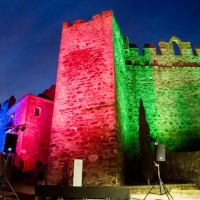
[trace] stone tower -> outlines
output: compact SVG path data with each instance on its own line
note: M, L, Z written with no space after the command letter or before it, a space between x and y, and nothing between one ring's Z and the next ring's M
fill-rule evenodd
M119 48L120 50L122 42L121 32L115 33L119 29L115 21L112 11L107 11L99 15L93 16L92 20L87 22L80 20L74 21L72 26L67 22L63 24L58 66L55 96L55 100L52 123L49 160L48 161L47 184L59 184L72 185L73 165L74 159L83 159L83 186L89 186L112 185L119 185L123 183L122 176L123 166L120 141L117 131L117 123L116 108L117 104L115 95L116 86L114 64L121 62L119 56L117 60L113 59L115 55L114 38L118 37Z

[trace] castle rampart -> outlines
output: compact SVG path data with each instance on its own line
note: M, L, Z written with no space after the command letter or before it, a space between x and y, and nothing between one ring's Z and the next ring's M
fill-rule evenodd
M142 126L139 122L139 112L140 102L143 102L145 112L144 121L148 123L151 136L158 139L158 142L166 145L167 153L181 151L199 151L200 143L200 121L199 117L200 111L200 45L196 45L193 53L190 42L183 42L173 35L168 42L159 41L159 50L152 44L145 44L141 55L136 44L129 44L129 37L123 37L119 27L111 11L106 11L101 14L94 15L90 21L85 21L81 19L75 21L71 24L67 22L63 23L58 65L55 96L54 100L54 86L39 95L55 101L46 100L27 93L20 101L10 108L7 101L0 110L0 129L4 127L9 115L15 114L15 125L26 122L27 128L24 133L19 133L17 152L24 161L23 171L32 169L38 158L46 163L48 152L49 154L48 161L47 184L58 185L72 185L74 159L78 158L83 160L83 186L96 186L119 185L124 184L124 162L126 167L126 177L129 183L134 180L134 171L140 159L139 136L139 130ZM49 140L49 132L51 132L49 150L47 146ZM175 51L178 47L179 52ZM37 111L34 116L34 110Z
M124 48L126 60L127 76L126 75L127 81L128 103L129 101L128 111L130 118L130 132L135 133L130 138L135 148L132 149L136 152L129 156L139 155L139 148L138 144L135 144L135 140L138 140L138 105L140 97L143 100L150 129L152 135L159 138L159 141L167 145L167 151L198 150L197 144L199 135L198 131L200 122L196 113L200 113L198 102L200 99L199 95L200 65L200 58L198 53L199 46L197 45L195 49L196 54L192 53L190 42L183 42L177 37L173 36L168 42L160 42L159 44L161 55L156 54L156 49L154 45L144 45L143 55L139 54L138 49L136 45L128 45L128 38L124 38ZM180 54L178 55L174 52L173 43L178 46L180 50ZM192 143L187 143L187 137ZM173 137L173 143L169 138L169 134L172 139Z
M128 39L126 36L124 39L124 48L127 60L131 61L132 65L136 66L139 62L139 65L148 66L146 65L153 66L161 66L165 67L176 66L182 66L180 67L187 66L200 66L199 47L197 44L194 51L195 55L192 53L192 49L190 43L191 42L183 42L178 38L174 36L173 36L168 43L166 42L159 42L159 49L161 54L159 56L156 52L156 49L154 45L150 44L148 45L144 45L143 51L143 55L140 55L138 49L136 45L129 45ZM174 43L178 46L179 50L179 55L174 52L174 46L173 48Z

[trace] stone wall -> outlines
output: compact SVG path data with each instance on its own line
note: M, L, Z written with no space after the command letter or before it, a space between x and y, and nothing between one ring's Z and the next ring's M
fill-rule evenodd
M92 17L91 21L77 20L71 25L67 22L63 23L62 36L59 57L53 115L52 121L53 102L29 94L24 97L8 110L8 104L3 105L0 110L0 139L5 137L4 128L9 116L14 115L14 125L26 124L26 131L17 133L19 136L17 148L19 159L16 163L21 164L21 158L24 162L23 171L30 170L38 160L46 162L48 154L49 133L51 128L51 139L49 148L48 171L47 184L54 184L71 185L73 174L73 162L75 158L83 159L83 182L84 186L117 185L123 184L124 159L126 165L131 167L126 168L127 176L131 176L132 170L131 166L137 166L140 154L139 143L139 103L142 98L147 119L152 137L158 138L159 144L166 144L167 152L196 151L200 150L200 121L199 117L200 109L199 105L200 99L200 45L195 46L195 54L193 54L190 42L183 42L178 38L174 36L167 42L160 41L159 46L161 54L157 54L155 46L151 44L144 45L142 56L135 44L130 44L127 37L123 38L119 27L111 11L107 11ZM54 85L46 91L39 95L54 100ZM185 167L180 177L187 177L186 171L196 171ZM174 52L174 45L178 46L180 53ZM176 159L180 161L184 160L181 153ZM34 113L35 107L40 113L37 117ZM0 148L3 148L3 140L0 140ZM167 165L167 171L172 170ZM176 172L176 166L172 171ZM179 174L174 176L178 178Z
M99 15L95 15L91 21L85 22L82 20L75 21L71 27L68 22L63 24L62 35L60 50L56 85L55 100L52 125L50 148L49 147L50 155L48 161L48 167L47 184L72 184L73 170L73 165L74 159L78 158L83 159L83 186L118 185L122 183L122 169L123 165L119 151L118 138L116 127L115 96L114 66L113 49L113 33L112 22L113 16L112 11L106 11Z
M21 154L22 156L22 152L26 152L24 153L23 154L23 158L26 162L25 161L24 171L29 170L29 164L32 162L43 161L41 162L47 163L48 152L50 137L51 124L53 111L53 101L52 101L38 97L33 95L29 95L27 110L26 119L26 124L27 130L25 130L23 138L22 150ZM35 112L35 108L39 109L39 115L37 116Z
M165 183L193 183L197 184L198 187L200 187L200 168L199 170L200 162L200 151L196 151L194 152L187 152L173 153L167 154L165 162L161 163L161 168L160 166L161 172L161 177Z
M127 134L129 130L128 130L126 126L127 116L127 112L125 112L127 108L127 101L126 84L125 79L126 81L126 69L125 60L123 52L123 38L119 27L117 23L115 18L113 16L113 23L112 21L113 29L113 41L114 59L115 69L114 67L115 88L115 99L116 119L116 124L118 140L118 150L119 154L118 157L119 163L122 167L122 171L121 176L123 176L122 180L125 181L125 180L124 176L126 172L126 168L124 165L126 161L124 160L126 160L124 152L127 146L126 144L128 143L127 138Z
M18 134L18 139L16 151L17 155L15 161L15 165L23 171L27 171L33 169L37 161L41 161L45 163L47 162L50 133L50 132L53 108L53 102L30 94L27 94L19 101L13 106L9 109L8 114L9 116L13 115L13 122L14 126L24 125L25 123L26 129L22 131L20 130L15 134ZM35 112L35 108L39 109L39 115L37 116ZM21 166L22 164L23 162L23 166Z
M139 100L143 100L147 121L150 127L150 132L153 137L158 138L159 143L165 144L168 152L198 150L200 143L199 136L200 122L198 117L200 110L198 104L200 97L199 92L200 68L199 45L195 48L196 55L193 55L190 42L183 42L178 38L174 36L168 42L160 42L159 44L161 55L157 55L155 45L145 45L143 51L145 55L140 55L137 46L129 44L127 37L122 40L122 35L115 19L111 16L109 12L105 12L101 15L95 15L91 21L87 22L80 20L75 21L72 27L68 22L63 24L62 38L61 43L57 76L54 112L51 137L48 180L48 184L71 184L73 161L76 157L84 159L84 185L114 184L115 177L120 177L113 175L123 171L122 168L117 167L112 170L110 178L114 182L105 183L109 176L105 175L105 180L95 182L94 180L100 180L98 175L90 169L100 165L102 169L101 177L104 177L105 169L112 164L108 161L113 159L116 166L122 162L122 154L118 153L123 151L126 164L132 166L133 163L138 161L140 154L138 136ZM117 143L112 144L110 150L115 149L117 155L106 156L107 164L99 162L102 153L111 154L106 150L104 153L103 148L97 148L99 143L107 144L109 140ZM177 56L173 49L173 45L178 45L180 52ZM95 158L93 164L90 160L91 157ZM107 134L112 130L114 134ZM96 140L99 136L101 135L100 139ZM55 158L58 162L54 163ZM93 119L99 119L98 122Z
M151 135L156 138L157 136L159 143L166 144L167 152L180 151L190 151L199 150L200 142L200 122L199 117L200 109L198 103L200 100L200 68L199 45L195 48L196 55L193 55L191 46L189 42L182 42L177 37L173 36L168 43L163 41L159 43L161 55L156 54L156 49L154 45L145 45L143 51L145 55L140 55L136 45L129 45L128 38L124 38L124 50L126 59L127 75L127 90L128 106L127 111L128 115L128 119L126 124L130 132L128 136L130 142L127 153L130 160L132 159L137 160L139 154L138 137L138 121L139 99L143 100L147 118L150 128ZM173 45L178 45L180 51L179 55L175 54L173 49Z
M199 117L200 109L199 105L200 97L200 67L173 67L171 68L166 68L162 69L158 68L154 69L154 89L156 98L157 114L157 118L158 130L157 135L159 139L160 143L164 143L166 146L168 151L192 151L200 149L200 121Z
M5 133L9 126L11 126L11 124L9 124L9 120L8 111L10 107L15 104L16 100L14 96L11 96L8 101L7 99L2 105L0 103L0 152L3 152L5 139L6 133Z

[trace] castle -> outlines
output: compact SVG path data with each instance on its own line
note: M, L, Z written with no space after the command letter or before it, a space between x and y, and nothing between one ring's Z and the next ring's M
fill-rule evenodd
M140 154L138 129L139 107L140 99L143 101L147 119L152 137L158 138L159 143L166 144L167 152L199 150L200 142L200 121L199 117L200 109L200 46L196 45L194 55L191 47L190 42L183 42L178 38L174 36L167 42L159 42L160 54L157 54L155 46L151 44L144 45L143 55L140 55L137 46L129 43L128 37L123 37L112 11L106 11L92 17L91 21L77 20L71 25L67 22L63 23L59 57L54 101L29 94L25 95L21 100L9 107L9 102L5 102L0 110L1 118L0 128L1 138L5 137L4 127L10 120L16 126L20 124L26 124L26 130L16 132L19 136L16 153L15 165L23 171L31 170L39 159L48 164L46 184L71 184L73 169L73 161L77 158L83 159L83 184L87 186L110 185L120 185L124 183L124 172L128 164L137 161ZM174 51L174 45L178 46L180 52L177 56Z

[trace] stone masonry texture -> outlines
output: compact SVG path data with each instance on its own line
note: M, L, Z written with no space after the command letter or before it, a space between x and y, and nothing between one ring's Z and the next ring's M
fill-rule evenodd
M198 103L200 99L199 90L200 69L199 46L196 46L194 56L189 42L183 42L178 38L174 36L168 42L159 42L160 54L159 56L153 44L144 44L143 55L140 55L136 45L130 44L127 37L123 37L111 11L107 11L93 17L91 21L87 22L80 20L75 21L72 26L66 22L63 26L58 67L50 146L49 152L47 184L72 184L73 168L73 162L76 157L84 160L83 169L83 182L84 186L105 185L117 185L122 183L123 161L125 161L125 171L132 171L127 167L137 163L140 155L138 135L139 102L142 98L151 135L158 138L159 143L166 144L167 152L180 151L193 151L199 149L199 136L200 122L198 117L199 109ZM180 51L177 56L174 51L174 45L177 45Z
M47 90L38 97L28 94L9 108L9 102L5 102L0 108L0 139L5 137L4 127L13 114L14 125L26 124L26 131L17 133L19 137L17 147L17 153L14 164L24 171L32 170L38 160L48 164L46 184L57 185L72 185L74 159L83 159L83 186L114 186L128 183L135 178L133 174L137 175L140 168L139 127L139 103L142 99L151 136L158 139L158 143L166 145L167 162L163 164L163 169L167 169L163 174L167 181L185 181L200 182L194 175L199 173L197 168L200 145L200 105L200 45L195 45L194 54L189 42L183 42L173 35L168 42L159 41L159 50L152 44L145 44L142 55L135 44L130 44L128 37L123 37L112 11L106 11L92 17L91 21L77 20L71 25L67 22L63 23L58 65L56 85ZM41 115L35 117L34 112L35 108L39 109ZM187 165L187 161L192 162L191 166ZM0 149L4 143L0 141ZM179 53L173 50L179 48ZM181 168L176 162L180 164Z
M15 161L15 165L21 170L25 172L30 170L34 169L36 161L41 161L47 164L48 151L50 135L51 120L52 118L53 102L30 94L27 94L19 101L10 108L7 115L12 116L12 121L14 126L21 125L25 124L26 128L23 132L19 128L19 131L15 133L18 134L18 140L16 150ZM40 109L40 115L38 116L35 115L35 108Z
M121 184L121 171L122 165L118 156L118 140L116 130L115 93L113 49L113 37L112 20L113 16L112 11L102 12L102 16L98 15L94 16L92 20L88 22L80 20L74 22L73 27L66 23L63 24L62 35L59 58L55 96L50 146L49 152L47 184L72 184L73 168L74 159L78 158L83 159L83 186L117 185Z
M124 38L127 71L126 72L128 108L127 110L129 122L127 125L129 129L129 148L135 149L133 151L129 151L129 157L135 158L139 155L138 140L138 116L139 98L143 100L148 122L150 126L150 131L153 136L158 138L159 143L165 144L168 152L179 151L190 151L199 150L199 137L200 121L197 113L199 113L200 109L198 105L200 98L199 94L200 78L200 63L199 50L198 45L195 50L196 54L194 56L189 42L182 42L177 37L173 36L168 43L166 42L160 42L159 44L161 55L157 55L155 45L145 45L143 51L145 55L139 55L138 48L134 45L128 44L127 38ZM180 51L179 55L174 53L173 45L177 45Z

